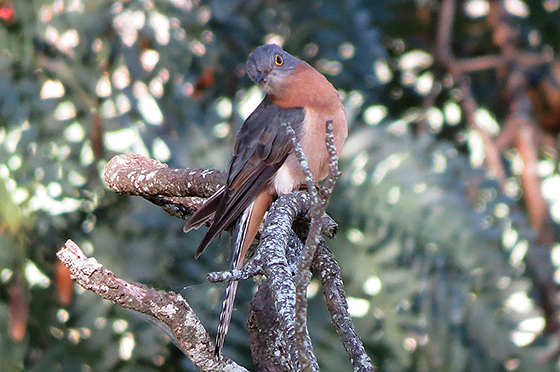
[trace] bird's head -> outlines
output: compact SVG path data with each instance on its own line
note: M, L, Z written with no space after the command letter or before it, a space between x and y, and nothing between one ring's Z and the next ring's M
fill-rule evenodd
M280 88L285 77L291 73L301 61L283 50L280 46L273 44L268 44L258 47L255 51L249 55L246 65L246 72L250 78L269 94L273 94Z

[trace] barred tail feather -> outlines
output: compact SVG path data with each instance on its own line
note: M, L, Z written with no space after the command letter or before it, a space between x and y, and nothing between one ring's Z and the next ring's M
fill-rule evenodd
M237 281L232 281L227 283L224 300L222 306L216 338L216 345L215 354L219 357L221 354L227 332L228 332L233 310L235 298L239 282Z
M254 203L254 201L243 213L236 222L232 234L231 244L233 249L230 270L237 270L241 269L243 265L243 261L246 251L244 248L246 246L245 241L247 237L247 231ZM237 281L231 281L226 284L225 297L222 306L216 338L216 347L215 352L217 356L220 356L229 327L233 311L235 298L239 282Z

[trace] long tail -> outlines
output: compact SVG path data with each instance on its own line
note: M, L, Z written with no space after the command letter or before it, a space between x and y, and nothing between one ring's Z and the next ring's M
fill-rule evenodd
M216 337L216 345L215 354L220 357L224 343L226 335L228 331L231 319L236 294L239 282L237 281L228 282L225 293L225 297L222 306L222 310L220 315L219 324Z
M235 223L232 233L231 245L233 250L231 264L231 270L240 270L243 266L243 261L246 253L258 232L265 213L272 203L273 196L267 192L262 192L245 210ZM228 331L234 305L235 298L238 286L238 281L229 281L226 286L225 295L220 316L216 339L216 355L220 356L224 343L225 337Z
M237 221L232 232L231 246L233 250L230 268L232 270L238 270L242 268L245 253L242 248L246 239L247 231L254 202L253 202L242 214ZM216 338L216 355L221 355L221 351L223 347L226 335L228 331L234 305L235 298L239 282L237 281L228 281L225 292L225 297L223 301Z

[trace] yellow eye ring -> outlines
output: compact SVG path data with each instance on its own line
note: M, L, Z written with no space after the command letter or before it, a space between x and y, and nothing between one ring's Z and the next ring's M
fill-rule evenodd
M279 66L283 65L284 62L282 57L278 54L275 57L275 63L278 67Z

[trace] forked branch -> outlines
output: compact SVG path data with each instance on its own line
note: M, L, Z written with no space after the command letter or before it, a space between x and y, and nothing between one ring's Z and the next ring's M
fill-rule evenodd
M291 133L295 150L307 175L308 191L299 191L279 197L272 205L264 222L260 242L249 262L240 270L211 273L208 277L211 282L246 279L257 274L265 275L267 279L254 297L248 325L254 362L259 370L280 371L292 370L315 371L319 369L307 329L307 309L306 290L313 269L321 278L328 308L331 313L333 325L339 334L357 372L374 370L349 317L338 266L321 238L322 233L330 237L335 236L337 225L324 211L338 175L337 157L333 134L332 123L327 122L326 140L330 161L330 174L319 192L291 127L285 128ZM118 278L92 258L87 258L75 243L69 240L58 253L60 259L70 270L74 279L85 288L120 306L150 315L164 322L171 330L181 350L203 371L246 371L242 367L227 359L216 359L210 337L188 304L180 294L161 292L140 284L130 283ZM171 214L184 219L201 205L205 198L211 195L223 185L225 174L217 170L189 169L181 170L168 168L165 164L137 155L126 154L114 157L107 165L104 173L106 185L117 193L140 196L158 205Z

